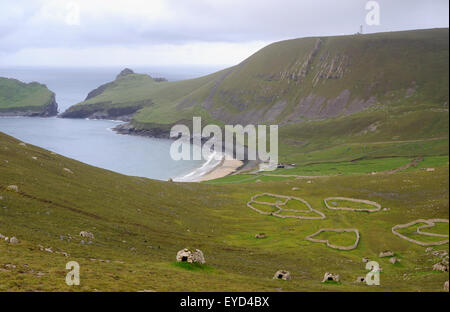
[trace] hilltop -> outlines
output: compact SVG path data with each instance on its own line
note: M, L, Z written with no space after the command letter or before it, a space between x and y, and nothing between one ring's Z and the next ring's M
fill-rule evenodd
M58 106L55 99L55 94L48 89L45 85L36 82L28 83L24 83L18 80L5 78L0 77L0 116L32 116L48 117L57 115L58 111Z
M84 102L71 107L60 116L64 118L81 118L104 119L131 120L132 116L139 110L153 104L152 99L147 96L145 92L149 92L153 89L156 89L168 81L163 78L153 78L148 75L134 73L131 69L126 68L118 74L115 80L105 84L89 92Z
M169 128L176 123L190 124L193 116L201 116L206 123L227 124L280 124L280 153L284 161L308 162L304 157L307 153L314 153L314 161L320 161L335 157L341 160L351 160L354 154L364 157L410 156L428 154L439 155L448 153L448 129L449 35L448 28L346 36L305 38L278 42L267 46L238 65L201 78L183 81L157 83L147 76L133 74L125 76L106 86L102 92L71 108L64 117L86 116L85 112L115 110L130 110L131 123L122 132L128 133L168 135Z

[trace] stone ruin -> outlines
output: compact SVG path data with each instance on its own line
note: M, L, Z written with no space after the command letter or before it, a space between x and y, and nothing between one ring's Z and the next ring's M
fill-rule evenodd
M13 244L13 245L18 244L20 243L18 239L15 237L14 236L10 238L1 234L0 235L0 239L3 240L8 243Z
M382 258L388 257L392 257L394 256L394 252L392 251L382 251L384 252L380 252L379 257Z
M436 264L433 267L433 271L437 271L448 272L449 270L449 266L444 263L441 262Z
M365 283L366 279L365 276L359 276L356 281L358 283Z
M324 275L324 277L322 283L329 282L340 282L340 276L341 275L337 274L326 272Z
M181 262L196 263L205 264L206 262L202 251L198 249L194 251L192 251L187 248L184 249L179 251L177 254L176 258L177 262Z
M79 235L82 237L92 239L94 239L94 234L90 233L91 232L81 231Z
M286 280L286 281L291 280L291 277L290 272L284 270L280 270L276 272L273 278L273 279Z
M267 234L263 233L258 233L260 234L256 234L255 237L257 239L264 239L268 237Z

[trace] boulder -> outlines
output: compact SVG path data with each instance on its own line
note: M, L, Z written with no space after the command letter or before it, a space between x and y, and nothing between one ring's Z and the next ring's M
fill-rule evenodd
M82 237L92 239L94 239L94 234L89 232L83 231L81 231L79 235Z
M70 174L74 174L73 173L70 169L66 168L63 168L64 171Z
M205 264L206 262L202 251L198 249L194 251L192 251L187 248L184 249L179 251L177 254L176 258L177 262L181 262L196 263Z
M359 276L356 281L358 283L365 283L366 279L365 276Z
M301 189L297 187L293 187L292 190L293 191L297 191Z
M286 281L291 280L291 277L290 272L284 270L280 270L276 272L273 278L274 279L284 280Z
M11 237L9 240L9 243L12 244L19 244L19 240L15 237Z
M392 257L394 256L394 252L392 251L382 251L384 252L380 252L379 257L382 258L388 257Z
M10 185L7 187L7 191L18 192L19 192L19 190L18 186L14 185Z
M340 276L341 275L337 274L326 272L324 275L324 277L322 283L333 281L334 282L340 282Z
M364 257L362 260L363 263L367 263L371 260L367 257Z
M444 284L444 291L449 292L449 281L446 281Z

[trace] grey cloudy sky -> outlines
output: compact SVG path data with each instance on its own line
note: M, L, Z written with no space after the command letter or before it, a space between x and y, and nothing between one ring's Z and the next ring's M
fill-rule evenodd
M354 34L362 23L365 33L440 27L449 27L449 0L379 0L380 25L366 25L366 15L372 11L366 9L367 0L79 0L0 0L0 66L34 65L57 66L111 66L134 65L229 65L236 64L269 43L281 40L308 36Z

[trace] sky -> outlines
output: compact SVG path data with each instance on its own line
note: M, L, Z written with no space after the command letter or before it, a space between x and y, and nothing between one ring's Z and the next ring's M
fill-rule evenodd
M364 33L443 27L449 27L449 0L381 0L377 1L357 0L139 0L0 0L0 66L141 66L224 65L235 65L270 43L282 40L302 37L353 34L359 31L362 24Z

